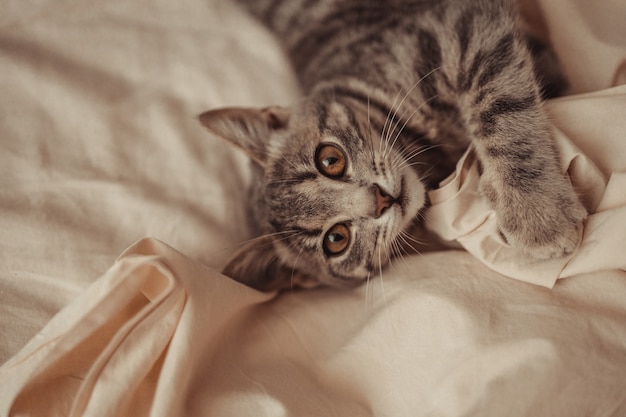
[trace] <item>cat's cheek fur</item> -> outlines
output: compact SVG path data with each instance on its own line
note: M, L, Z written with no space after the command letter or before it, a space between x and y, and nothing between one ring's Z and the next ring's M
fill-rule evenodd
M277 252L281 250L276 247L272 237L264 236L247 242L240 246L238 250L232 255L227 264L222 270L223 274L239 282L261 291L277 291L285 289L306 288L313 288L320 284L316 277L301 273L294 267L283 263Z
M405 199L402 211L402 217L400 225L394 232L394 237L410 226L417 218L420 211L425 207L426 201L426 189L422 182L414 171L408 168L403 174L405 179L406 189L404 197Z

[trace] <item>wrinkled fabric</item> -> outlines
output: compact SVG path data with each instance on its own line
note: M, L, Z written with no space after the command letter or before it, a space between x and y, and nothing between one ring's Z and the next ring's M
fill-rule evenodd
M0 411L1 415L138 416L200 415L205 416L283 416L287 415L362 416L468 415L559 416L618 415L626 409L624 371L626 367L626 331L624 324L626 278L622 271L572 277L550 290L504 278L465 252L439 252L411 258L380 279L351 293L324 289L277 294L257 292L187 258L162 242L146 238L127 250L115 265L55 318L30 343L0 369Z
M622 171L622 161L616 164L602 160L602 170L573 143L581 133L571 131L572 139L568 139L564 133L555 128L555 136L560 153L563 172L569 179L590 214L585 221L578 250L566 257L544 261L529 261L522 251L509 246L498 231L495 214L486 198L479 193L480 177L476 159L470 149L461 159L454 174L444 182L443 186L429 193L432 205L428 213L428 227L446 240L457 241L467 250L493 269L507 276L542 286L552 287L558 279L589 272L617 269L626 270L626 222L626 171ZM594 155L608 153L626 157L626 141L624 137L626 122L622 114L616 113L612 109L626 109L626 87L615 87L610 93L552 101L547 110L557 117L559 112L578 112L581 118L586 116L576 105L594 99L597 113L593 123L612 126L610 131L605 130L589 133L585 136L588 149Z
M431 195L436 202L428 226L467 248L405 257L355 291L316 290L261 294L218 273L239 242L250 238L245 200L250 175L244 155L204 133L194 116L217 106L287 104L299 98L296 81L274 38L230 2L224 0L138 1L8 0L0 13L0 392L0 415L7 416L524 416L626 416L626 372L625 171L625 53L621 5L561 0L524 1L539 18L535 23L555 44L573 84L569 96L545 104L563 156L563 168L590 211L578 249L570 258L527 267L520 266L514 252L499 240L490 208L476 192L480 178L468 153L446 185Z

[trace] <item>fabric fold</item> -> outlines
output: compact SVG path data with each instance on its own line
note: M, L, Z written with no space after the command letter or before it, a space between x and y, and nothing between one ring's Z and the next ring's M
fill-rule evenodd
M4 365L0 372L2 405L10 404L9 408L1 411L2 415L63 415L74 416L141 415L140 409L151 402L136 401L137 397L149 399L154 395L162 360L186 302L185 290L170 269L156 255L124 257L72 304L61 312L17 355ZM56 409L49 408L52 403Z
M198 264L159 240L144 238L128 248L111 268L72 303L58 314L30 343L0 369L0 415L31 416L56 415L79 416L164 416L181 415L186 406L184 394L198 375L193 364L211 363L211 357L222 348L222 336L243 319L254 306L275 297L276 293L261 293L223 276L215 270ZM204 296L189 297L190 292Z
M626 254L623 250L626 246L626 202L626 173L614 173L610 178L600 202L595 213L589 216L586 222L585 233L581 246L576 255L566 266L559 277L563 278L591 272L616 269L621 270L626 270Z
M443 182L441 188L431 191L429 195L432 205L427 216L427 227L446 240L456 240L467 250L491 268L509 277L550 288L554 286L557 279L595 270L626 269L626 262L620 248L626 247L626 227L623 221L626 208L626 186L623 172L614 172L615 167L599 167L575 144L576 132L565 134L555 125L554 134L560 152L563 172L569 179L590 214L585 221L579 248L572 254L564 258L541 261L530 261L519 251L507 244L498 231L495 213L486 199L479 192L480 176L477 162L472 150L468 150L459 161L455 172ZM603 105L612 108L624 97L624 88L616 88L610 93L600 91L597 95ZM565 100L556 100L548 106L557 110L569 106L577 99L572 97ZM603 114L611 125L620 124L626 129L624 121L616 118L610 111ZM603 172L612 172L608 186ZM626 145L622 145L623 149L614 150L626 154ZM589 99L589 95L579 97L582 102ZM603 140L598 140L595 146L602 146ZM587 148L591 142L586 134ZM611 141L611 137L601 139Z
M494 216L477 192L480 179L471 153L465 156L448 185L435 192L442 211L429 217L442 235L461 241L472 251L435 251L398 260L361 287L347 292L328 289L272 293L254 291L218 273L233 245L248 238L245 185L251 177L243 156L226 144L209 138L193 116L207 109L225 106L287 105L299 99L296 79L272 34L232 2L196 0L137 2L118 0L90 2L40 0L4 2L0 18L0 62L3 97L0 112L0 416L265 417L306 416L550 416L626 415L626 271L626 178L626 85L626 68L621 3L598 4L579 0L525 0L543 21L571 80L575 95L548 102L545 106L565 155L563 168L590 211L579 249L571 259L521 272L515 253L498 239Z

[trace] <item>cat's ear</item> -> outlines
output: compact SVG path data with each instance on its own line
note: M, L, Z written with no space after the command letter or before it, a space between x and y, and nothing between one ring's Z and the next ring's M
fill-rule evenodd
M265 108L242 108L238 107L226 108L208 111L199 115L200 122L212 133L223 139L228 141L243 149L255 161L264 166L267 156L267 150L269 139L272 133L286 128L289 122L290 110L284 107L273 106Z
M270 237L262 237L250 241L244 244L236 251L222 271L223 274L260 291L269 291L300 288L311 288L319 285L318 281L282 263L277 256L275 247Z

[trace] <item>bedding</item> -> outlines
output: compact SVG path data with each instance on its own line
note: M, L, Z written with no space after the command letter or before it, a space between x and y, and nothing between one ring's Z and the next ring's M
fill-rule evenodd
M626 5L616 2L593 4L580 0L542 0L522 2L530 26L553 42L571 83L570 94L546 104L563 157L563 167L590 211L577 252L567 259L532 265L520 264L493 229L493 216L477 194L477 175L470 154L460 162L457 171L435 195L428 227L460 244L461 249L406 256L367 284L350 292L327 289L261 294L219 273L238 243L250 238L245 206L249 169L244 155L206 134L194 117L206 109L229 105L288 104L300 97L295 79L275 39L229 0L86 1L5 1L0 19L0 273L0 415L13 416L514 416L626 416L626 84Z

